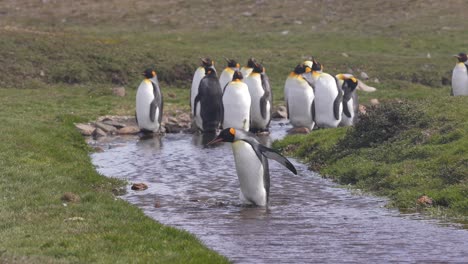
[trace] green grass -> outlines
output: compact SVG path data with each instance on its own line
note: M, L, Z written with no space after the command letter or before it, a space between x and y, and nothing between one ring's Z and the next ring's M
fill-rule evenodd
M414 104L430 122L424 127L402 127L390 139L365 147L343 149L342 139L352 134L353 129L345 128L314 131L308 136L291 136L276 145L288 153L302 158L323 175L390 198L391 205L406 210L420 210L415 201L423 193L434 200L433 212L446 214L466 223L467 209L467 97L448 97L451 71L456 61L450 56L466 49L467 24L464 1L421 1L403 0L325 1L244 1L236 2L214 1L89 1L7 1L0 2L0 123L0 167L0 262L38 263L183 262L226 262L224 258L206 249L194 238L185 232L162 226L145 216L141 211L114 197L111 190L125 183L97 175L89 158L90 149L73 126L73 122L87 122L103 115L133 115L135 91L144 68L155 66L165 99L165 113L178 109L188 110L190 81L201 56L211 56L219 72L224 66L223 56L235 58L243 65L251 55L263 61L271 81L276 105L283 104L283 87L286 77L296 64L313 54L331 74L353 70L357 77L362 70L370 76L368 84L379 88L375 93L359 93L361 103L367 106L373 97L384 103L399 99ZM60 199L64 192L72 192L81 196L81 201L64 206ZM111 95L111 87L126 86L128 95L121 99ZM73 217L82 217L84 221L65 221Z

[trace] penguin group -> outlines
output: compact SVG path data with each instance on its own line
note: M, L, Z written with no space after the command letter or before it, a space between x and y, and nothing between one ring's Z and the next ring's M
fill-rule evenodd
M358 85L358 81L353 75L340 73L334 76L324 72L322 64L313 58L297 65L287 78L284 87L284 97L288 115L291 125L295 128L306 128L309 130L316 128L335 128L339 126L352 126L357 122L358 100L356 90Z

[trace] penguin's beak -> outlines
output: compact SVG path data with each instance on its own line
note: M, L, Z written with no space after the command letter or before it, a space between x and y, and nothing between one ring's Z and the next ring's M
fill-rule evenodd
M210 145L224 141L223 140L223 138L222 138L218 136L219 137L217 137L211 141L206 144L209 145Z
M460 58L460 56L458 55L453 55L453 57Z

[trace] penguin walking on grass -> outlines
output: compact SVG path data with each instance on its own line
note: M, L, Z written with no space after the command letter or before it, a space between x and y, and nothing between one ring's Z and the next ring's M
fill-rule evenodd
M285 90L286 106L290 123L294 128L305 127L312 131L315 124L315 107L314 103L315 95L311 83L304 78L303 74L311 71L311 68L303 64L301 64L296 66L293 72L290 73L285 83Z
M250 133L232 128L226 128L213 140L208 144L213 144L219 142L231 142L235 163L236 170L240 186L240 198L242 203L260 206L265 206L269 203L270 181L268 158L275 160L287 168L296 175L298 173L292 163L278 152L265 146L260 144L256 138Z
M209 58L200 58L201 60L201 65L195 70L192 81L191 88L190 104L191 108L191 112L193 113L194 107L194 100L198 93L198 89L200 84L200 82L205 75L205 67L208 67L213 66L213 70L214 68L214 61L213 61Z
M161 93L157 76L155 71L151 69L146 69L143 74L145 78L138 87L136 97L136 113L135 115L137 123L141 131L146 133L157 132L159 131L163 113L163 98Z
M356 89L358 85L358 81L353 75L349 74L338 74L335 76L338 81L339 86L343 92L343 109L341 119L340 126L350 126L354 125L357 121L357 116L359 108L358 97L357 92L356 94Z
M255 133L260 132L266 132L269 130L269 126L271 119L272 93L270 85L268 76L266 75L264 67L259 63L255 63L252 71L248 77L244 78L244 82L247 84L251 98L251 114L250 131Z
M312 68L312 84L314 88L315 98L315 121L317 126L321 128L337 128L341 120L341 115L343 107L342 102L343 96L343 92L338 84L338 80L333 76L322 71L323 69L322 65L314 60Z
M223 92L227 84L233 80L233 76L236 70L237 71L238 71L240 66L235 60L226 58L225 59L227 62L227 66L221 73L219 79L220 85Z
M215 70L213 66L205 67L205 75L200 82L198 89L198 93L194 100L194 108L192 112L196 127L201 131L205 133L215 132L219 127L221 119L222 101L222 95L219 81Z
M454 57L456 57L458 61L453 70L452 75L452 86L451 95L456 96L464 95L468 95L468 59L467 54L463 53L459 53L458 55L454 55Z
M251 99L248 87L242 80L243 78L241 71L235 71L232 80L226 86L222 98L223 114L222 123L221 121L222 127L232 127L236 129L241 130L249 131L250 125L250 117Z

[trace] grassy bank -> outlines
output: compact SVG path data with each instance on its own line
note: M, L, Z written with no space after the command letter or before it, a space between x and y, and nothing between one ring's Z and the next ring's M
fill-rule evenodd
M418 209L415 199L424 194L434 199L433 208L449 208L449 214L466 217L467 178L467 144L466 98L450 98L448 82L455 60L450 56L466 49L467 21L464 17L464 4L460 1L357 1L345 4L340 1L314 1L313 5L302 1L244 1L228 4L223 1L191 1L183 4L178 1L87 1L7 1L0 2L0 123L0 149L2 173L0 180L0 261L33 263L78 262L222 262L226 260L206 249L190 235L155 223L127 203L113 199L112 190L123 183L102 177L95 172L88 156L90 150L73 127L73 122L89 121L106 114L133 115L135 88L141 80L140 72L147 67L155 65L168 108L188 108L188 90L193 71L202 55L216 59L218 71L224 67L222 56L237 58L243 64L250 55L264 61L273 88L275 104L282 104L282 91L285 78L297 63L312 54L325 65L325 71L332 73L353 71L358 77L362 70L370 76L369 84L379 88L375 94L360 94L361 104L369 105L370 98L377 98L383 103L397 99L404 101L387 112L405 114L401 110L418 109L403 116L404 124L389 137L376 133L370 146L363 144L356 135L379 131L378 123L367 122L374 130L333 129L315 131L307 136L294 136L277 145L289 153L303 158L324 175L391 198L393 205L413 210ZM126 86L128 94L125 98L112 97L111 87ZM66 191L80 195L80 202L64 203L61 198Z

